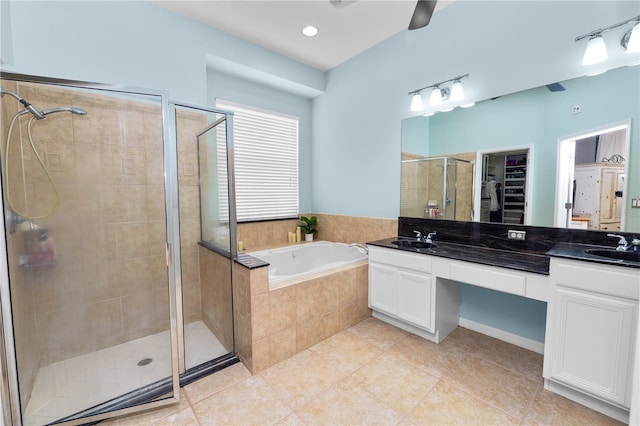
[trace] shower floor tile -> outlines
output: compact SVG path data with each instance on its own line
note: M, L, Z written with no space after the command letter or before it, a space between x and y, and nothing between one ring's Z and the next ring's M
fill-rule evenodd
M167 377L171 375L171 358L169 330L63 361L40 368L23 420L24 425L41 425L49 423ZM185 339L186 343L185 364L189 368L222 355L228 352L201 320L185 325ZM151 358L153 362L139 367L137 363L146 358Z

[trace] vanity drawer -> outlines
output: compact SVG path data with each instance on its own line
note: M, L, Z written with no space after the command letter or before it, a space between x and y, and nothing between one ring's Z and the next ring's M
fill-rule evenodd
M473 285L517 295L526 296L526 275L509 272L505 272L496 268L479 265L471 265L459 262L451 262L449 274L450 279Z
M397 267L421 272L430 273L432 269L432 261L431 256L421 254L409 253L404 251L373 246L369 246L369 262L381 263Z

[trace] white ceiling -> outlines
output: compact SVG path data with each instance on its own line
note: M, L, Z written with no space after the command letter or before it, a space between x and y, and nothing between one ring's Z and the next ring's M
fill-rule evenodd
M195 20L323 71L328 70L346 61L373 46L407 28L416 4L416 0L368 0L344 1L340 7L336 7L328 0L291 0L285 1L263 0L236 0L192 1L152 0L158 5ZM305 25L313 25L319 28L319 34L311 38L302 35L301 30ZM439 0L435 13L456 0Z

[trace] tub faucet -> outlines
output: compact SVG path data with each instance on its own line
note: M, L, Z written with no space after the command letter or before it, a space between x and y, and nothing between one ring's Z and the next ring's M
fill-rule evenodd
M625 251L629 249L632 245L628 243L625 237L617 234L607 234L608 238L609 237L619 238L618 245L616 248L616 251Z
M363 249L368 255L368 247L365 245L361 243L353 243L348 245L352 247L357 247Z

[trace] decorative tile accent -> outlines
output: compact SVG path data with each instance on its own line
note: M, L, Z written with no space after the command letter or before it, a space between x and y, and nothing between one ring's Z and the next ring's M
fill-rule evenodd
M122 159L123 169L123 173L126 174L136 174L136 167L135 160L130 158L124 158Z
M185 162L187 161L183 162L183 176L194 176L196 173L197 168L195 163L191 162Z
M61 157L59 154L55 153L47 153L46 156L46 160L47 168L51 171L60 171L62 167L61 164Z

